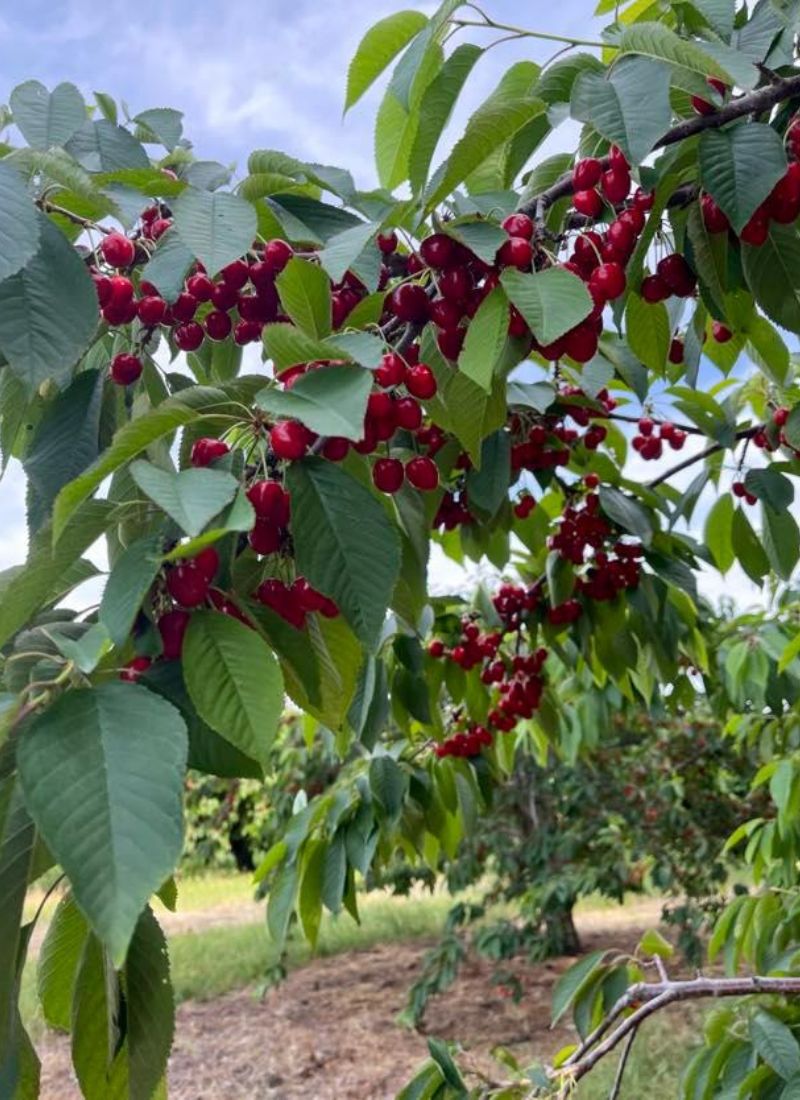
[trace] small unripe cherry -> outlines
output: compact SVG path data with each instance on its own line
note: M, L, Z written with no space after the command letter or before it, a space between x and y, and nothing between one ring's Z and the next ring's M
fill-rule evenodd
M128 353L118 353L111 362L110 371L111 378L116 384L126 386L135 383L143 372L143 365L138 356Z
M129 267L134 261L136 250L134 243L121 233L113 232L104 237L100 244L100 250L104 258L109 265L116 268L122 268Z
M373 482L378 490L387 494L393 494L399 491L403 483L405 474L402 462L395 458L382 458L375 461L372 471Z
M178 348L183 351L188 352L196 350L201 346L204 338L204 331L200 324L193 321L177 326L173 331L174 340Z
M531 240L534 230L534 221L525 213L518 212L508 215L501 224L503 229L512 237L523 238Z
M285 420L276 423L270 431L270 444L273 452L277 458L292 461L302 458L305 453L308 442L308 431L299 421Z
M420 363L409 369L406 373L405 384L408 391L413 397L424 400L432 398L437 393L437 382L432 370L428 365Z
M227 443L222 440L210 437L204 437L195 441L191 449L190 464L195 467L204 467L228 453L230 449Z
M437 488L439 481L438 468L433 460L426 456L417 456L407 463L405 469L405 475L411 485L421 491L431 491Z

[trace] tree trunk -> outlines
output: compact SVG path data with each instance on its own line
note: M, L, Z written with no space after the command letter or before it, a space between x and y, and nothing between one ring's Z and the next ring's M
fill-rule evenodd
M582 953L582 947L576 926L573 917L573 906L570 902L552 909L544 914L548 946L552 955L577 955Z

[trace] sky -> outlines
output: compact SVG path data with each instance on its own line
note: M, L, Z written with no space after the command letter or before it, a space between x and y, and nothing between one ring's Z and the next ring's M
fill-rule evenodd
M216 159L246 172L246 156L254 148L276 148L305 160L348 167L361 188L377 184L372 158L372 127L383 84L374 87L344 119L342 113L347 66L364 31L380 18L403 7L417 7L430 14L436 5L392 0L340 0L334 5L311 0L230 0L224 4L182 0L102 0L29 0L23 5L0 5L0 102L22 80L37 79L50 87L63 80L75 82L89 99L96 89L126 103L131 115L152 107L176 107L184 112L184 131L201 159ZM519 0L485 0L483 7L493 19L542 31L595 39L602 23L589 15L594 5L586 0L563 0L558 4L524 3ZM528 39L492 49L476 66L438 155L454 139L468 114L492 88L506 67L522 57L545 63L560 46L552 42ZM12 463L0 489L0 569L23 561L25 554L24 483L18 468ZM758 592L741 573L730 573L726 582L709 573L701 584L711 599L733 592L742 604L752 602ZM464 580L437 555L433 569L436 587L458 587ZM548 142L545 154L571 147L570 130L562 127ZM632 477L654 477L655 465L639 463L631 468ZM484 45L494 36L471 30L465 33Z

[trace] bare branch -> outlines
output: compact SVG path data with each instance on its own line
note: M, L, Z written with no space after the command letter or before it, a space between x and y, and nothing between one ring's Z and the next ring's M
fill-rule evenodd
M629 1034L622 1052L620 1058L611 1091L609 1095L609 1100L618 1100L627 1063L638 1032L635 1028Z

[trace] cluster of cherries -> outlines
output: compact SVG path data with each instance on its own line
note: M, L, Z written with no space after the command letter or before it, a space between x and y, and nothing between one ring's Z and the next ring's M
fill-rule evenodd
M657 460L662 458L664 444L676 451L680 451L684 446L687 436L687 432L668 421L659 422L648 416L639 418L638 425L638 433L631 439L631 444L644 460Z
M462 711L457 711L453 717L457 726L463 725L436 746L435 751L438 757L454 756L469 757L478 755L483 747L491 747L496 732L511 732L519 720L530 718L539 707L544 688L543 669L548 650L541 648L528 654L518 652L521 636L518 632L512 652L503 650L505 631L484 631L473 618L464 618L460 625L460 633L452 646L447 646L442 639L435 638L428 644L428 654L434 658L451 661L467 671L481 665L481 681L493 689L492 704L484 725L466 721Z

